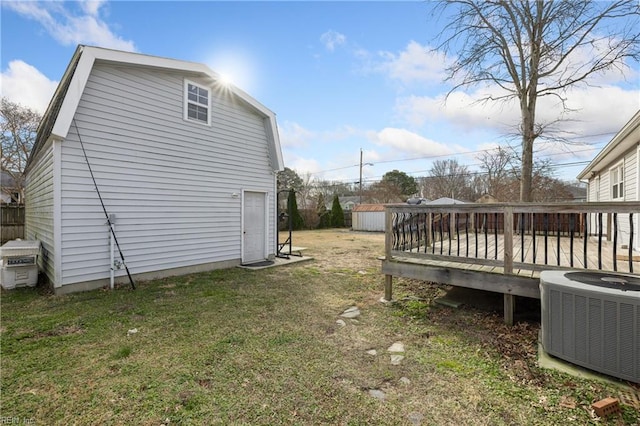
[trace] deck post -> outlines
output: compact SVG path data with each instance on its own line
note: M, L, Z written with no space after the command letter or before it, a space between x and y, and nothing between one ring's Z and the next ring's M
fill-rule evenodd
M514 214L513 207L509 207L505 207L503 211L504 218L503 222L504 226L503 235L504 240L503 247L503 253L504 270L504 274L513 274L513 222Z
M393 276L391 275L385 275L385 295L384 297L386 301L391 301L392 299L392 284Z
M504 293L504 319L506 324L511 326L514 322L515 300L515 295Z
M393 229L393 218L391 210L387 207L385 207L385 261L388 262L391 260L391 256L393 241L393 235L392 237ZM385 295L384 297L386 301L392 301L392 287L393 275L385 275Z

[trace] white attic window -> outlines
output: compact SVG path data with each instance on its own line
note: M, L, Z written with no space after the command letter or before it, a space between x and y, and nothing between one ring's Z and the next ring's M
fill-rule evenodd
M210 90L203 86L188 80L184 80L184 119L190 121L208 125L211 123L211 101Z

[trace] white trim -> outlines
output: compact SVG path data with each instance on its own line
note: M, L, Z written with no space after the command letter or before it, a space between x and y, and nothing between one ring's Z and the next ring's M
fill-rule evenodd
M53 137L64 139L66 138L79 103L95 61L95 56L85 49L81 53L81 55L64 98L57 117L51 131Z
M625 171L625 163L624 159L615 164L609 168L609 193L611 201L624 201L625 199L626 184L625 179L626 174ZM618 197L614 197L614 193L613 189L615 185L618 185ZM617 170L618 172L618 179L614 182L613 173ZM620 170L622 173L622 177L620 177ZM620 188L620 184L622 184L622 191Z
M62 208L61 210L62 196L61 174L62 166L62 141L54 139L52 142L53 162L53 250L54 280L53 287L57 288L62 286Z
M269 248L268 244L269 238L269 220L268 191L249 189L242 189L241 194L241 230L240 234L241 250L241 262L245 263L245 247L244 243L245 223L245 193L247 192L264 194L264 211L263 215L264 219L264 231L263 258L267 260Z
M191 123L198 123L196 124L211 126L211 116L212 96L212 92L211 88L191 80L185 78L183 86L183 119ZM190 102L197 106L205 106L199 102L190 101L188 98L189 93L188 88L189 85L192 85L207 92L207 118L206 122L196 119L188 117L188 106Z

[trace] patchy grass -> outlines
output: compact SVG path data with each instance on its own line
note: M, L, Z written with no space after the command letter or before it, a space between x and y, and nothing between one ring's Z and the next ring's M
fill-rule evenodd
M593 417L589 404L620 391L614 386L537 368L535 358L538 323L521 323L510 329L495 312L466 309L454 310L433 305L433 299L444 292L444 287L407 280L396 279L395 292L400 301L390 306L379 304L383 283L377 258L383 253L383 235L335 231L295 232L295 245L305 246L316 261L257 271L230 269L142 283L135 292L125 288L55 297L33 288L1 293L1 416L34 420L34 424L408 424L469 425L520 424L639 424L640 418L634 408L623 406L623 414L604 420ZM387 348L397 340L405 343L405 358L399 366L390 365ZM352 305L360 307L362 315L341 328L336 322L341 312ZM384 402L369 396L371 388L385 392Z

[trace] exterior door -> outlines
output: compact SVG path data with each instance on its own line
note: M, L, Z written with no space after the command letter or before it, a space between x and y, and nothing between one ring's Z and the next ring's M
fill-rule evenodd
M243 218L243 250L242 263L255 263L266 259L266 194L261 192L243 191L243 203L244 207Z

